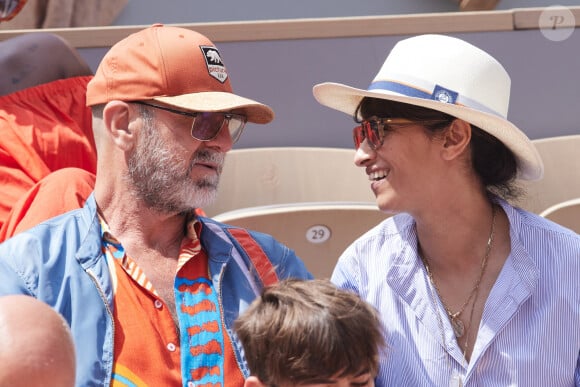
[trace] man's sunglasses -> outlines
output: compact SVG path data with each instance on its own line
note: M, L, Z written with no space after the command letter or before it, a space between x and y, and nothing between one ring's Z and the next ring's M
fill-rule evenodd
M221 112L186 112L169 108L164 106L157 105L141 101L133 101L135 103L166 111L188 117L192 118L191 131L191 136L195 139L201 141L208 141L212 140L217 136L224 124L227 124L228 129L233 143L236 143L240 137L247 120L246 116L238 114Z
M0 22L8 21L14 18L20 11L24 6L28 0L0 0Z
M424 120L412 121L405 119L396 119L378 118L374 116L368 119L360 121L360 125L355 127L353 130L353 137L355 149L358 149L364 140L367 139L369 147L373 150L377 150L383 145L385 137L389 131L392 131L394 127L418 125L425 125L440 124L447 121L441 120Z

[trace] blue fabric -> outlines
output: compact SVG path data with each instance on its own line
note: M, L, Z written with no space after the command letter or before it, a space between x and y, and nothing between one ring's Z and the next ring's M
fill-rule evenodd
M406 96L418 98L428 99L432 99L432 94L419 89L412 86L392 81L378 81L374 82L369 86L368 91L382 90L386 90L398 93Z
M225 347L222 329L218 298L211 282L204 278L190 279L177 277L175 285L175 292L180 295L176 299L177 310L190 309L196 309L196 313L178 313L180 326L182 330L181 341L182 355L184 350L194 349L198 352L196 356L182 356L182 381L192 380L192 371L198 377L193 379L197 385L224 386L224 361ZM189 334L189 328L198 327L200 331L193 334ZM197 291L179 291L181 285ZM215 331L209 330L205 327L208 323L218 329ZM214 372L214 368L218 368L220 372Z

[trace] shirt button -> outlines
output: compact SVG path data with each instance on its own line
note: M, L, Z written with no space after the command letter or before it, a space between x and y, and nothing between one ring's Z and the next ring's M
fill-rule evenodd
M167 343L167 348L170 352L174 352L176 349L176 348L175 344L171 343L169 343L168 345Z
M155 308L157 309L161 309L163 305L163 304L160 300L156 299L154 303Z

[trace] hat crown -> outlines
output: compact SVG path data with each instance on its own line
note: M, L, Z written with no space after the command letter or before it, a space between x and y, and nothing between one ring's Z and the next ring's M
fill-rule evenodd
M415 97L435 99L444 102L459 104L507 118L509 104L511 81L509 75L501 64L486 52L462 40L452 37L440 35L422 35L400 41L393 48L368 89L377 92L393 93Z
M130 35L113 46L104 57L99 66L94 77L87 87L87 106L114 100L122 100L126 101L148 99L159 97L175 96L203 92L232 92L229 77L218 50L208 38L192 30L158 24Z
M502 142L514 153L518 167L518 177L530 180L539 179L543 173L543 163L536 149L524 132L519 129L507 119L509 104L511 81L506 71L498 61L486 52L460 39L442 35L428 34L405 39L397 43L391 51L368 89L364 90L338 83L326 82L314 86L313 93L318 102L324 105L351 115L355 114L363 98L383 99L438 111L463 120L490 134Z

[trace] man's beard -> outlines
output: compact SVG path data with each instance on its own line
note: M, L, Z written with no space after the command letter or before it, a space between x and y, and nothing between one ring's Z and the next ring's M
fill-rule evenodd
M196 208L202 208L212 203L217 195L217 189L224 159L224 154L204 148L193 153L191 158L187 161L177 156L174 151L167 147L166 143L159 134L158 129L154 128L150 120L145 119L143 130L137 144L135 151L128 156L128 169L126 177L133 189L137 198L145 202L149 208L161 213L187 213ZM219 167L216 174L208 177L193 179L191 173L194 165L199 162L208 162Z

